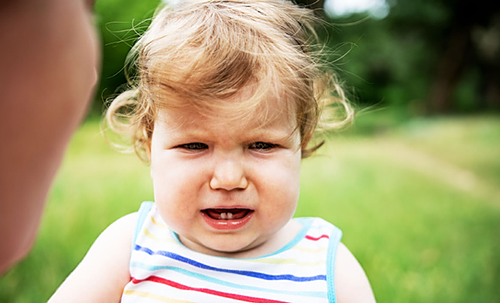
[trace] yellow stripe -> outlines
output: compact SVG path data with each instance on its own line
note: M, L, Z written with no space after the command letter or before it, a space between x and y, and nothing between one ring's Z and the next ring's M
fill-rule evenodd
M296 247L291 248L290 250L299 250L303 252L310 253L317 253L323 251L325 251L329 248L325 247L317 249L310 249L296 246Z
M142 291L129 290L125 290L123 293L124 295L128 295L146 298L158 301L170 303L193 303L195 302L180 300L174 299L155 294L150 293Z
M143 232L145 235L147 237L151 239L156 241L163 242L177 243L175 240L169 237L162 238L158 237L152 233L146 228L143 228Z
M163 228L168 228L168 227L165 223L156 221L154 217L152 216L150 216L152 223L157 226Z

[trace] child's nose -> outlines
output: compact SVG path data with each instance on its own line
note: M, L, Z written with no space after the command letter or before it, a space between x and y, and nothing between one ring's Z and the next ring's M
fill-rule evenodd
M210 188L215 189L223 189L229 191L237 189L245 189L248 185L248 181L245 175L244 167L241 159L229 159L227 158L216 161L214 170L213 175L210 181Z

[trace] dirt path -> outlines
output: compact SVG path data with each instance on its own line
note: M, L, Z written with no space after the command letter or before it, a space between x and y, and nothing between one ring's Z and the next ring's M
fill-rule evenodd
M432 178L439 182L445 183L457 189L482 199L490 202L497 207L500 207L500 190L495 185L471 171L457 166L442 159L425 152L389 139L371 139L369 144L374 146L370 149L370 153L379 154L376 156L387 158L393 161L397 161L401 165L409 168Z

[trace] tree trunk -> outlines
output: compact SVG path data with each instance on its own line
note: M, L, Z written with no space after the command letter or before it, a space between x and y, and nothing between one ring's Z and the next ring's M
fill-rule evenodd
M466 58L471 46L471 35L469 27L463 27L459 25L453 31L449 38L445 49L438 64L437 71L431 88L429 100L429 109L431 113L442 113L449 112L453 109L452 94L459 80L465 65L466 65Z

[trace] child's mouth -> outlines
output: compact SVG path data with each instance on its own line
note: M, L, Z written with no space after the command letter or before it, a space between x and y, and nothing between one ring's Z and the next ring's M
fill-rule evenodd
M203 219L208 225L217 230L226 231L234 231L238 230L247 224L251 220L253 216L254 210L241 208L235 208L231 209L205 209L201 211Z
M248 215L251 211L250 209L207 209L203 211L206 215L213 219L218 220L238 220L243 218Z

